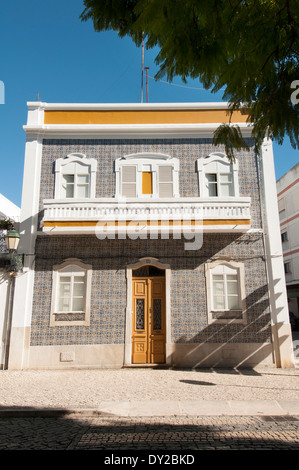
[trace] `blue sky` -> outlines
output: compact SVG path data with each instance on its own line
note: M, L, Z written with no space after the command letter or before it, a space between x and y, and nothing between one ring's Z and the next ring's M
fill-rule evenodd
M82 0L53 0L49 1L33 0L17 0L13 2L1 2L0 11L0 79L5 85L5 103L0 105L0 155L1 159L0 182L0 193L19 206L21 202L25 141L25 134L23 127L27 119L27 101L35 101L39 92L40 100L47 102L108 103L141 102L141 48L137 48L129 38L120 39L115 32L94 33L92 21L82 23L79 17L84 8ZM199 102L222 101L221 93L213 94L203 89L198 81L190 81L185 86L178 77L172 84L163 83L167 80L156 82L152 78L158 70L153 61L158 50L145 51L145 65L149 67L149 102ZM274 144L275 167L277 180L281 176L299 161L299 151L292 149L288 141L281 146ZM146 99L146 89L144 80L144 102Z

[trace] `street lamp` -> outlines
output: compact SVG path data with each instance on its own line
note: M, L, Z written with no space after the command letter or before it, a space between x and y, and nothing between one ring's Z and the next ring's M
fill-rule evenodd
M16 228L11 228L8 232L7 230L7 234L5 237L6 246L9 252L11 253L16 252L19 244L20 237L19 233L14 229Z
M7 233L5 237L5 241L7 249L9 252L10 260L9 273L8 296L8 313L5 326L3 340L3 368L8 369L9 354L10 346L10 340L12 323L13 307L14 299L15 283L15 279L17 274L22 268L22 263L20 260L22 257L16 253L20 240L20 236L13 226L7 226Z

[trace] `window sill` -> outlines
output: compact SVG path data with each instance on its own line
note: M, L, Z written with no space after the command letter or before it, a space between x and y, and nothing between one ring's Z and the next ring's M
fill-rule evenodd
M88 326L90 322L86 320L86 316L84 312L80 313L75 313L69 312L71 313L53 313L51 317L50 327L51 326Z
M211 317L214 319L241 319L243 318L242 314L243 316L242 310L228 310L226 311L211 311Z
M235 323L244 324L246 323L246 319L243 311L241 310L233 310L229 311L210 311L209 314L209 324L216 323L228 324Z

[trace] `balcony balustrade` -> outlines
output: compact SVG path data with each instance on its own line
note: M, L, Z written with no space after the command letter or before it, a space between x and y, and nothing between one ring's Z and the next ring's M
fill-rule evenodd
M126 200L111 198L104 198L88 200L44 200L43 209L43 231L50 233L69 233L94 232L95 227L118 227L118 231L128 231L142 225L148 230L153 230L158 227L161 232L166 227L176 230L180 225L197 227L201 230L228 231L247 231L250 227L250 198L240 197L223 199L182 198L157 200L142 199Z

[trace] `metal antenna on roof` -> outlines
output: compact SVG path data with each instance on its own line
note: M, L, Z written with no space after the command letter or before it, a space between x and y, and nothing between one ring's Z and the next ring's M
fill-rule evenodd
M148 73L149 67L145 67L146 71L146 84L147 100L147 104L149 101L148 86Z
M144 62L144 33L142 33L142 65L141 82L141 104L143 101L143 78Z

